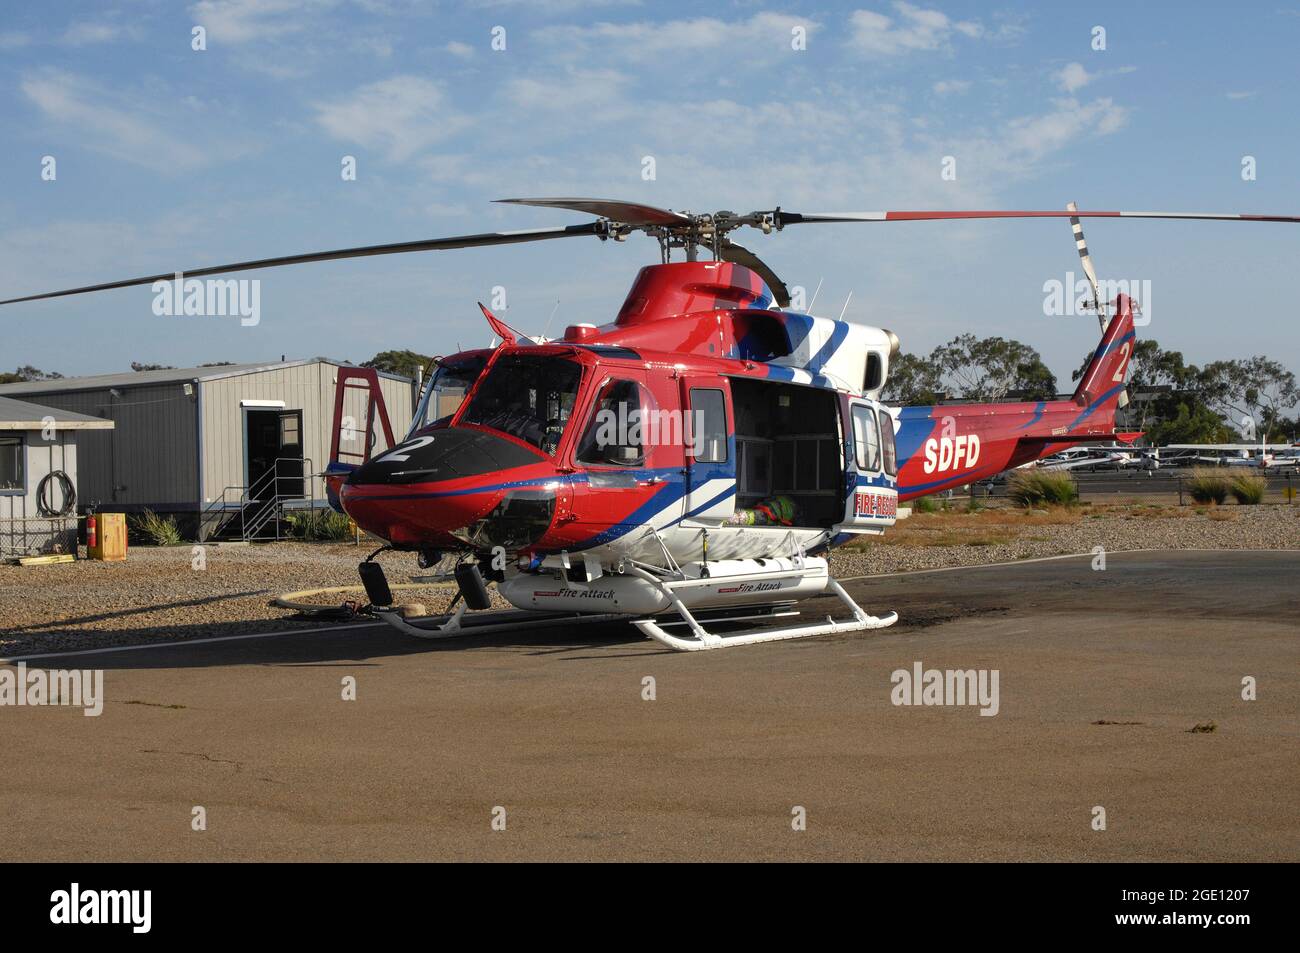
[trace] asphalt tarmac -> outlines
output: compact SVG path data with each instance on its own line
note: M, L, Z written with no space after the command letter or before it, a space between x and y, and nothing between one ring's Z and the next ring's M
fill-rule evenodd
M1300 855L1300 761L1296 757L1300 706L1300 552L1110 553L1104 572L1082 557L849 581L846 588L869 610L897 609L902 621L889 630L688 654L671 653L622 625L538 630L427 644L375 626L32 660L29 666L104 670L104 713L94 718L68 707L0 707L7 766L0 781L0 860L709 860L1296 860ZM997 671L997 714L984 717L978 705L894 705L896 669L909 683L916 663L923 669ZM824 599L801 605L806 619L836 609ZM1242 700L1246 677L1255 679L1257 699ZM355 700L343 700L348 678L355 679Z

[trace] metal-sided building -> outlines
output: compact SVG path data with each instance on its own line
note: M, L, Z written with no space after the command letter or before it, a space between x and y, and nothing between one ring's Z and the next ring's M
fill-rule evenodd
M112 421L0 396L0 559L52 551L74 552L77 535L76 518L77 436L112 429Z
M80 508L96 505L105 510L199 515L268 494L301 501L301 505L326 505L322 473L329 461L337 372L344 362L314 359L146 371L0 385L0 396L39 401L50 407L113 422L113 430L78 432L75 439L82 463L76 485ZM407 378L380 372L379 383L396 441L403 437L413 412L413 382ZM365 395L350 391L343 408L364 434ZM380 431L373 451L386 448Z

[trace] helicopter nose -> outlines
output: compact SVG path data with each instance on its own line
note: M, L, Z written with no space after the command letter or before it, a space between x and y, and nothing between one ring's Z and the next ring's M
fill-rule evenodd
M505 492L501 485L511 479L501 473L549 460L544 454L492 433L470 429L443 427L415 436L353 471L339 490L343 509L364 529L397 544L427 543L437 536L467 527L494 510Z
M482 475L537 463L548 459L542 453L490 432L465 428L442 427L425 432L409 439L353 471L347 482L350 486L401 485L446 481Z

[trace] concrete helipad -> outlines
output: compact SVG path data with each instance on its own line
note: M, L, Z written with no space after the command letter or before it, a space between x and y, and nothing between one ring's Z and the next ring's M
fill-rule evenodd
M431 644L368 627L31 660L32 667L103 669L106 701L100 718L64 707L0 707L8 766L0 783L0 860L434 859L920 859L1295 860L1300 855L1297 738L1300 710L1300 552L1113 553L1100 573L1086 557L851 581L849 591L870 609L898 609L903 621L892 630L687 655L668 653L622 626L537 631ZM973 706L895 706L891 672L924 669L997 670L998 714L986 718ZM1246 676L1257 680L1257 701L1241 699ZM195 806L205 808L207 830L191 830ZM833 610L833 601L801 606L807 616ZM355 679L356 701L342 699L346 677ZM1092 829L1097 807L1105 808L1106 830ZM798 807L806 813L806 830L791 829Z

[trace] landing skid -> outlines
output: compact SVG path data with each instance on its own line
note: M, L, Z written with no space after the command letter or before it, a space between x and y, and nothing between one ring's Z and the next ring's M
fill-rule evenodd
M435 640L510 630L515 631L531 628L562 625L566 626L625 620L626 616L619 614L549 613L545 614L521 610L495 610L467 613L463 602L452 616L421 616L418 621L423 624L404 618L394 609L376 607L371 610L382 620L397 630L414 637L429 640Z
M676 595L673 582L660 579L638 568L630 571L654 582L669 599L681 621L663 623L651 618L633 620L632 624L643 634L676 651L698 651L831 634L854 632L887 627L897 622L897 613L889 612L878 617L867 614L833 578L828 580L828 587L852 613L852 620L836 621L829 616L824 623L815 623L779 629L762 629L722 636L709 632ZM677 636L663 630L666 625L676 626L684 624L690 629L691 636Z
M799 615L786 604L733 610L711 610L699 613L691 613L672 591L672 583L658 580L673 604L674 617L629 618L626 614L542 613L522 610L494 610L467 613L463 603L454 614L407 619L391 608L372 608L378 618L407 635L426 640L437 640L471 635L536 628L627 621L644 635L676 651L697 651L830 634L854 632L887 627L897 621L897 613L890 612L878 617L867 615L833 578L828 585L854 616L851 620L836 621L828 616L825 622L775 629L761 629L729 635L718 635L705 630L704 624L726 624ZM664 630L684 626L690 630L690 635L676 635Z

